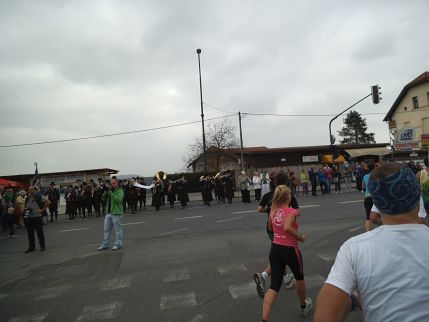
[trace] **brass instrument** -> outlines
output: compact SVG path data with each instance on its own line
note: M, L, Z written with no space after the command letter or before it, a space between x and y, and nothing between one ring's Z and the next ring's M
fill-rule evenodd
M166 180L167 178L167 173L163 171L158 171L155 176L157 179L158 180Z

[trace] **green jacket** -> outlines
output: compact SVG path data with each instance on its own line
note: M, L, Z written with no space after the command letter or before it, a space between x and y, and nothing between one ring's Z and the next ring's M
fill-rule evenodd
M112 191L110 190L105 192L103 196L103 200L105 200L106 204L106 212L111 214L114 215L122 215L124 214L123 203L124 195L124 191L120 188L115 189L117 190Z

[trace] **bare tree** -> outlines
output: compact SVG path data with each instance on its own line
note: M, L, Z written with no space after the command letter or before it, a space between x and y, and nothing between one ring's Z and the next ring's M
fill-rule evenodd
M219 171L221 166L222 157L226 155L225 151L223 149L239 147L239 141L237 137L235 127L228 121L221 120L219 121L215 121L207 122L206 129L206 137L207 159L208 164L210 164L210 168L215 168L216 171ZM188 145L187 155L183 159L186 164L186 167L203 153L203 145L202 138L196 138L193 144Z

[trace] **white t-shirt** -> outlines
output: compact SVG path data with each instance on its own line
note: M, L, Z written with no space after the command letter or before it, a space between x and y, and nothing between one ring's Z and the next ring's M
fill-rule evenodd
M418 216L422 218L426 218L427 216L427 214L424 207L424 203L422 198L420 198L420 209L418 215ZM380 212L378 208L374 205L373 205L371 209L371 212L374 212L380 214Z
M350 295L355 287L358 290L362 304L364 321L371 322L412 322L429 321L429 226L418 224L405 224L401 225L385 225L350 239L342 245L326 282L337 287Z

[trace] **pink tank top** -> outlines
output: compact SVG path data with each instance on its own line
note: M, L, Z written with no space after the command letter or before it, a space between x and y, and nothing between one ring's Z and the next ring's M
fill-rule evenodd
M299 216L299 212L295 209L284 206L286 207L279 208L271 211L271 218L273 229L274 236L273 243L280 245L294 247L298 247L298 240L294 237L288 234L284 230L284 223L287 217L288 216L292 216L296 217ZM299 224L295 219L291 227L298 232Z

